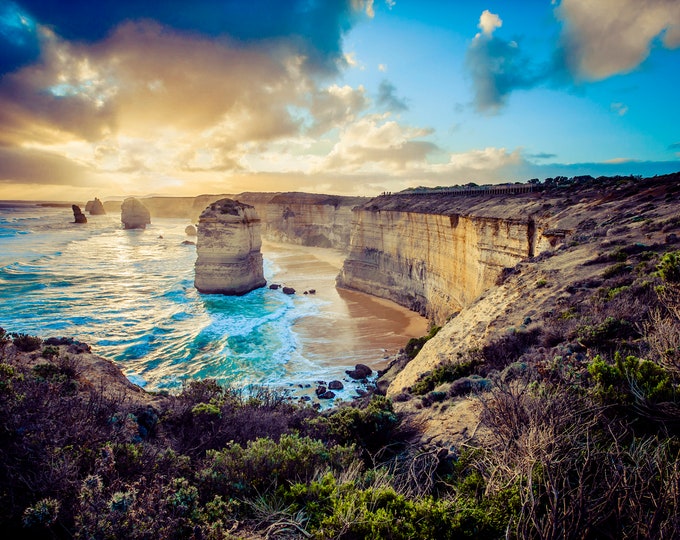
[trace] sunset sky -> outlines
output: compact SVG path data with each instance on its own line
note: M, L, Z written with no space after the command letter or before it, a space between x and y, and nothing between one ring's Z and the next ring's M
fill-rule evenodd
M300 191L370 195L412 186L519 181L558 175L659 174L680 170L680 3L676 0L449 1L421 0L166 0L0 0L0 199L82 200L120 195L230 193L245 191Z

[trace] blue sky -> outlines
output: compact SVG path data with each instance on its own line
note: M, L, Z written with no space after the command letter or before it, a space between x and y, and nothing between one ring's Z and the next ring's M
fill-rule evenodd
M0 0L0 198L86 198L115 195L233 193L248 190L288 191L295 190L370 195L412 186L517 181L560 175L661 174L680 170L680 108L676 92L680 84L680 3L672 0L452 1L416 0L259 0L130 1Z

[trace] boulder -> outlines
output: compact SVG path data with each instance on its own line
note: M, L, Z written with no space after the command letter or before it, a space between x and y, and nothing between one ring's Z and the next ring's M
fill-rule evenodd
M254 207L231 199L221 199L208 206L200 216L197 233L197 259L195 265L195 286L201 293L233 295L242 295L266 285L263 272L263 261L261 252L260 219Z
M92 215L105 215L106 213L103 204L100 199L96 198L87 202L85 207L85 211Z
M364 364L357 364L354 370L346 370L346 372L351 379L358 380L364 379L372 374L372 369Z
M125 229L145 229L147 224L151 223L149 210L138 200L133 197L131 197L124 200L121 206L121 221Z
M197 236L197 227L192 224L185 226L185 234L189 236Z
M342 382L338 380L334 380L329 382L328 388L331 390L341 390L345 387L344 386Z
M283 287L282 290L283 293L288 295L292 295L296 292L294 288L290 287Z
M79 206L74 204L72 206L72 210L74 215L75 223L87 223L87 219L86 217L82 212Z
M269 284L269 289L274 290L276 290L280 288L280 285L278 284L271 284L270 286Z
M323 385L319 385L315 390L315 394L318 396L320 396L326 392L328 391L327 387Z
M332 399L335 397L335 393L329 390L317 396L320 399Z

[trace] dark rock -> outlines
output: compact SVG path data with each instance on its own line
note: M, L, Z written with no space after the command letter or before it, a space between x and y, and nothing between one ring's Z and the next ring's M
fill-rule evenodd
M282 290L283 293L288 295L292 295L296 292L294 288L290 287L283 287Z
M181 244L182 245L194 245L197 244L193 241L188 240L184 240Z
M312 295L316 294L316 290L315 289L311 289L307 292L310 292L308 293Z
M323 394L327 392L327 390L326 386L320 385L315 390L316 395L320 397Z
M332 399L335 397L335 393L329 390L317 396L320 399Z
M344 386L342 382L338 380L334 380L329 383L328 388L331 390L341 390L345 387Z
M307 295L308 293L308 291L304 291L304 293L302 294Z
M674 233L669 233L665 238L665 242L668 244L677 243L678 241L678 236Z
M75 223L79 223L83 224L88 222L86 217L82 212L79 206L74 204L72 206L72 210L74 215Z
M349 375L350 378L357 380L364 379L372 374L372 369L364 364L357 364L354 370L348 370L344 371Z
M280 285L276 284L271 284L270 286L269 284L269 289L274 290L276 290L280 288Z

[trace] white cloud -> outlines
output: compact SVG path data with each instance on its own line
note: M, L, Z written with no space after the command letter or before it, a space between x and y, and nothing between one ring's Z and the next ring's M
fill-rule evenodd
M502 26L502 21L498 15L492 13L488 10L484 10L481 15L478 26L482 31L484 35L490 36L493 34L494 30Z
M563 39L567 62L572 72L586 79L597 80L633 70L646 59L655 40L660 37L664 46L668 48L680 47L680 1L673 0L563 0L556 10L556 15L564 22Z
M387 65L382 63L378 65L378 70L382 72L387 72Z

